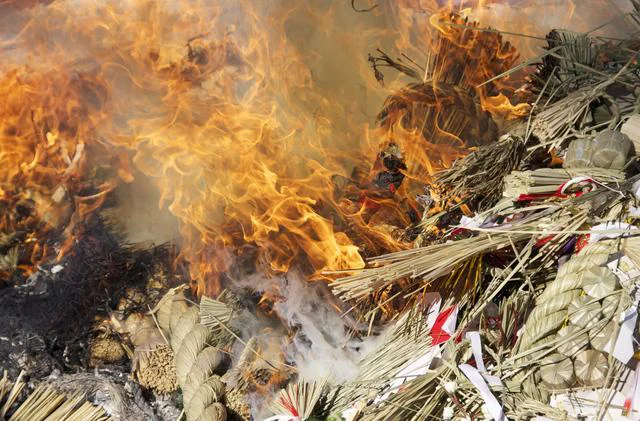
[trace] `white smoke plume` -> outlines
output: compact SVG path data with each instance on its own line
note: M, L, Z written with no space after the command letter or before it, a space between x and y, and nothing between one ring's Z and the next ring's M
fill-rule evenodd
M358 363L379 345L381 338L358 339L354 337L352 330L354 323L344 316L331 304L330 293L324 284L309 282L299 273L293 271L287 274L267 279L262 275L251 275L237 282L238 286L250 288L259 293L276 291L280 299L273 305L273 310L287 330L294 333L291 342L281 338L283 343L289 342L284 348L285 360L296 367L299 376L308 381L328 380L335 384L344 383L354 378L358 372ZM246 314L232 323L247 337L261 333L267 325L273 326L273 319L261 321L259 317ZM272 332L269 340L279 340Z

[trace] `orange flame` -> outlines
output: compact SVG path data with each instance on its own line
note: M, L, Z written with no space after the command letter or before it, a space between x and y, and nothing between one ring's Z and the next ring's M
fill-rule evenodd
M293 263L317 277L324 271L363 267L363 256L409 247L396 233L409 224L416 210L414 190L410 185L397 192L381 191L370 182L376 170L365 166L374 162L378 146L394 140L401 144L409 178L420 184L464 152L460 146L420 142L421 131L393 123L393 130L368 130L386 95L369 72L365 57L374 41L394 39L397 32L388 28L377 10L372 15L355 14L348 4L323 2L313 5L295 1L258 5L248 1L206 1L162 2L142 0L80 3L61 0L17 13L15 19L23 25L11 38L0 38L0 48L17 52L0 70L4 77L0 92L0 132L2 137L0 187L8 204L30 197L41 220L68 235L59 250L66 249L83 217L99 208L118 183L132 181L127 155L142 173L154 179L161 193L161 206L167 206L181 223L182 240L181 259L188 262L192 278L197 280L200 292L216 293L219 279L248 243L256 247L258 260L273 272L286 272ZM513 61L512 53L490 38L492 47L481 49L480 67L467 70L469 84L484 80L487 66L504 67ZM469 52L487 40L475 34L456 47ZM61 185L70 198L52 206L50 199ZM44 256L45 241L35 241L37 253ZM48 221L51 207L60 222ZM44 233L38 224L34 238L43 238ZM494 104L482 96L485 108ZM437 27L447 37L449 28ZM3 221L2 230L13 222Z

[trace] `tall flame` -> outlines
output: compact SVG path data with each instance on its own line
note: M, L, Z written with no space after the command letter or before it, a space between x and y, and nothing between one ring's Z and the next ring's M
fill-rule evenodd
M410 177L423 184L431 174L463 153L461 148L443 145L435 146L414 128L395 125L394 131L369 129L386 96L405 84L399 77L382 90L367 66L366 54L375 45L409 46L409 34L424 40L422 48L430 47L423 23L408 22L406 0L392 7L395 13L355 13L347 2L272 2L187 0L182 2L127 0L92 3L61 0L13 13L9 28L0 40L0 49L11 52L11 60L1 64L0 105L0 186L3 200L13 204L26 197L35 202L38 230L44 222L73 238L76 222L101 205L104 198L119 183L132 181L129 159L141 173L154 179L161 193L161 206L167 206L181 223L182 240L181 257L187 263L200 292L218 292L220 277L249 245L255 246L258 260L275 273L285 271L294 263L316 277L325 271L363 267L363 255L395 250L408 246L393 231L415 220L415 200L409 193L382 191L372 182L378 145L400 137ZM500 47L487 63L512 63L513 55L500 57ZM486 77L484 63L469 76L474 83ZM64 220L52 223L46 212ZM64 200L54 192L62 187ZM476 44L482 37L470 37ZM64 253L65 244L55 254Z

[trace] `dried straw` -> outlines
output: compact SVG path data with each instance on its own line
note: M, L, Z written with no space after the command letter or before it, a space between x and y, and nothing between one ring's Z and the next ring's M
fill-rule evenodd
M40 385L29 396L15 411L7 421L107 421L111 419L105 412L103 408L94 405L86 401L83 396L81 390L70 396L59 393L50 387Z
M316 405L321 397L326 385L326 381L314 382L296 381L298 382L290 382L285 389L281 389L269 407L273 413L277 415L286 414L297 417L301 420L306 420L310 418Z

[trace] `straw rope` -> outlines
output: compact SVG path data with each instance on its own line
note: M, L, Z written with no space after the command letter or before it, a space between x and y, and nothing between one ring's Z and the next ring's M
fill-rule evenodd
M206 327L200 323L200 317L198 308L188 303L181 289L176 289L166 294L155 309L155 313L158 324L167 338L175 354L175 361L177 380L183 394L184 410L188 421L202 420L215 421L225 421L227 417L226 407L221 403L225 393L225 385L217 374L222 366L224 355L217 349L209 345L214 334Z
M536 300L536 306L531 312L519 341L518 347L519 353L542 347L540 351L545 354L544 349L553 347L557 353L548 356L536 371L542 382L551 390L565 389L578 384L592 386L602 386L608 369L606 358L602 352L607 346L607 339L601 334L590 335L591 331L602 332L604 326L614 325L612 306L618 307L620 298L613 295L620 287L618 277L605 265L609 256L617 252L618 248L616 242L597 242L587 246L576 256L571 259L560 268L554 281L548 284L544 291ZM538 351L528 358L537 358ZM568 358L576 357L575 362ZM611 335L611 328L606 334Z

